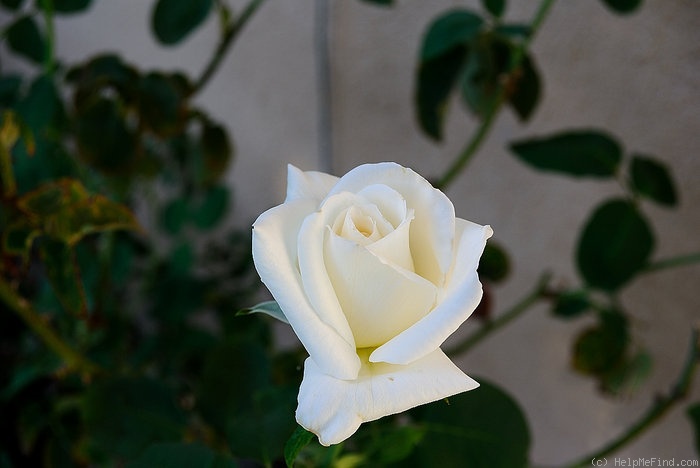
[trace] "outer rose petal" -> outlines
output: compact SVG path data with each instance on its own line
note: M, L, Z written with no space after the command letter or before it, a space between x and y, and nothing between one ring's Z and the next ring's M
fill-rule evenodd
M334 218L344 209L354 205L357 201L357 196L349 193L343 193L325 201L320 209L308 215L297 230L298 234L297 256L302 286L312 306L321 316L321 320L336 330L354 349L356 345L353 335L330 279L324 260L324 245L329 226Z
M316 201L311 199L298 199L273 208L260 215L253 226L253 239L252 246L254 263L262 280L277 301L293 329L310 355L322 370L328 374L340 379L355 379L360 368L360 361L356 353L354 345L343 338L338 331L320 319L318 314L312 307L303 289L301 277L297 265L297 235L304 219L316 209Z
M339 180L329 193L328 196L345 191L357 193L367 186L378 184L386 185L397 191L406 199L408 207L414 209L415 218L411 226L411 247L416 273L431 281L438 287L442 287L451 263L455 230L455 214L453 204L442 192L432 187L428 181L413 171L395 163L364 164L350 171Z
M299 199L313 199L319 204L325 197L338 180L339 178L322 172L312 171L302 171L289 163L288 167L287 186L287 193L285 203L291 201Z
M300 425L317 435L321 444L326 446L339 443L351 436L362 423L407 410L414 407L476 388L478 384L456 367L442 351L438 349L422 358L407 365L395 365L383 363L368 363L366 351L362 356L362 367L356 380L339 380L325 374L310 357L305 361L303 381L300 388L296 418Z
M406 330L375 350L369 358L371 362L385 362L399 364L406 364L427 355L442 344L472 313L480 301L483 293L476 270L477 264L487 240L494 233L490 226L482 226L457 218L456 231L458 242L455 249L455 258L447 282L446 288L438 301L438 306L425 317Z

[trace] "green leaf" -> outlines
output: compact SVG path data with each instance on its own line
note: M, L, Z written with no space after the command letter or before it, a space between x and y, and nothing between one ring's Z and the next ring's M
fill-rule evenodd
M284 456L284 448L290 434L297 425L294 416L298 390L297 386L280 386L276 385L266 387L256 391L248 404L229 420L226 432L232 452L239 456L250 457L265 461L280 459Z
M675 206L677 203L677 196L673 181L671 177L669 169L662 163L652 158L639 155L633 155L630 167L630 187L635 193L639 194L666 206Z
M415 99L418 121L422 130L430 137L438 141L442 139L444 120L447 113L449 97L466 59L466 47L455 47L449 52L429 61L420 63L416 87Z
M129 230L139 230L139 226L132 212L124 206L110 200L103 195L89 194L79 181L68 179L63 179L45 184L39 188L25 195L18 200L18 207L28 215L33 227L40 230L42 234L60 240L69 246L76 244L84 237L93 233L124 229Z
M133 461L127 464L125 468L190 468L194 467L201 468L234 468L238 465L228 457L218 454L207 447L197 444L176 443L172 442L170 443L158 443L150 446L137 458Z
M286 318L286 317L276 301L266 301L249 308L243 309L237 312L236 316L243 316L252 314L257 313L262 313L270 316L285 323L290 324Z
M180 198L176 198L176 199L169 201L164 208L161 215L161 225L165 231L172 235L178 234L184 225L189 215L189 210L186 199Z
M168 270L170 277L158 281L156 289L153 293L152 315L165 323L172 325L180 323L196 311L206 308L205 296L206 290L205 280L193 277L189 271L184 271L190 259L187 255L187 251L183 249L177 249L173 251Z
M490 240L486 245L480 260L478 268L479 275L482 280L486 280L494 282L499 282L505 279L508 275L510 271L510 261L506 252L500 245Z
M196 394L198 407L205 420L215 428L223 432L244 409L252 406L254 396L258 390L268 386L270 375L270 364L262 347L256 343L248 342L224 342L207 354L203 371ZM284 438L291 432L291 427Z
M7 75L0 77L0 105L9 107L14 105L19 98L19 92L22 82L22 78L18 75Z
M634 11L642 4L642 0L602 0L605 5L613 11L617 13L624 14L632 13Z
M507 38L522 39L527 38L531 33L531 28L529 24L522 24L514 23L512 24L499 24L494 28L494 32L498 35L503 36Z
M28 259L31 248L35 239L41 235L41 231L26 219L22 219L9 225L5 230L3 234L3 250L8 254L15 255L23 257L24 262Z
M22 196L17 202L18 208L28 215L32 219L36 219L40 222L44 218L54 215L62 209L80 202L89 196L87 191L83 185L77 180L64 179L45 184L33 191Z
M165 136L179 131L184 124L185 113L183 107L183 97L180 93L179 87L172 77L159 73L150 73L142 77L139 86L139 111L144 125L158 135Z
M375 466L390 466L403 460L410 466L415 466L409 457L423 439L427 431L425 427L412 423L405 425L398 425L390 419L372 422L364 427L352 438L358 446L363 447L363 455L366 460L371 460Z
M500 18L503 14L505 10L506 6L506 0L482 0L482 5L489 13L495 17Z
M411 458L414 466L464 466L467 459L470 467L527 467L531 440L529 429L524 415L515 401L496 386L482 379L476 379L481 383L479 388L418 408L414 411L418 424L426 430L426 434Z
M51 76L47 75L40 75L33 81L27 94L17 105L17 112L21 117L23 121L34 133L35 138L42 138L46 132L46 127L59 122L64 112L61 99Z
M8 401L33 382L42 377L47 377L58 371L64 364L59 358L52 354L39 354L28 362L24 362L19 366L12 370L11 378L5 383L5 387L0 392L0 400Z
M0 5L1 5L6 8L13 11L17 10L19 7L23 2L23 0L0 0Z
M486 115L496 104L499 98L502 76L508 70L512 44L491 34L484 34L473 45L470 49L468 60L461 80L460 89L462 98L472 112L480 116Z
M291 468L294 466L294 462L300 451L314 439L315 435L302 427L297 425L294 431L284 446L284 456L287 467Z
M420 58L422 63L430 61L451 52L456 48L461 49L477 36L481 29L484 21L478 15L466 10L456 9L442 15L431 24L423 40Z
M52 11L56 13L63 13L67 14L78 13L88 8L93 0L51 0L52 7ZM48 2L44 0L35 0L36 7L43 10Z
M568 319L577 317L590 310L592 306L587 292L582 290L566 291L561 293L556 296L552 311L554 315L560 318Z
M695 403L688 407L686 413L690 420L693 426L695 434L695 445L696 453L700 456L700 403Z
M177 277L186 277L190 271L194 262L194 254L192 246L187 242L183 242L172 249L169 258L169 273Z
M153 11L151 25L156 37L162 44L169 45L173 45L181 41L192 32L206 19L213 5L213 0L158 0Z
M651 356L646 350L641 350L630 358L624 360L611 371L605 374L601 380L601 386L603 391L615 396L623 396L633 394L651 374L653 361Z
M118 103L111 99L101 97L91 102L81 113L78 117L76 134L79 153L83 159L105 173L114 175L127 174L131 171L136 160L136 136L126 123L126 116Z
M92 58L85 63L71 68L66 75L66 80L76 87L74 102L77 112L82 113L107 90L111 92L116 92L118 96L126 102L135 101L138 97L138 86L141 82L138 71L129 65L123 62L119 56L112 54L104 54Z
M87 317L87 301L84 287L77 264L74 252L68 245L60 241L45 239L40 245L40 254L46 269L46 272L54 292L65 309L74 316Z
M131 230L138 231L140 228L132 212L126 207L113 201L102 195L92 195L70 207L64 212L60 212L65 219L67 231L54 233L70 245L74 245L84 237L93 233L120 230Z
M192 214L192 219L196 226L203 230L210 229L220 222L226 213L228 208L228 189L221 186L215 186L208 189L205 193L203 198L197 206L193 208Z
M69 154L67 148L63 146L63 142L50 140L42 137L34 141L25 139L24 144L15 146L15 173L17 177L19 192L24 193L36 189L44 184L59 179L76 177L78 173L78 162L73 154ZM54 129L47 128L45 132L58 132Z
M532 115L535 110L541 94L541 84L538 71L535 66L533 59L527 54L523 59L518 78L515 85L515 89L509 97L509 103L520 119L522 121L527 121Z
M210 122L205 122L203 126L200 143L202 151L202 158L201 179L206 184L212 183L218 180L224 173L229 164L233 154L233 147L224 127Z
M84 398L83 408L88 448L92 451L114 458L133 459L151 444L159 442L179 441L183 436L186 420L185 416L177 403L175 394L159 380L135 377L124 377L96 382L89 387Z
M583 176L596 177L612 177L616 172L622 157L622 149L620 145L614 138L600 131L568 131L548 137L528 139L512 143L509 148L524 162L537 169L565 174L579 177Z
M622 360L629 340L628 325L624 315L617 312L603 312L600 317L600 324L585 330L578 337L574 345L573 358L573 367L578 371L585 374L601 376L614 369Z
M22 16L11 24L6 31L6 36L10 49L16 53L38 64L44 60L46 48L44 39L33 17L29 16Z
M69 155L61 140L55 136L66 132L68 123L59 92L50 75L41 74L34 79L25 95L21 96L15 107L19 119L22 132L22 144L15 145L13 152L14 168L19 194L34 189L43 183L62 177L70 177L76 173L77 164L73 155Z
M584 228L578 244L577 253L577 262L579 271L588 285L608 291L615 291L641 271L647 263L654 246L654 237L651 229L634 204L626 200L614 199L603 204L596 209Z

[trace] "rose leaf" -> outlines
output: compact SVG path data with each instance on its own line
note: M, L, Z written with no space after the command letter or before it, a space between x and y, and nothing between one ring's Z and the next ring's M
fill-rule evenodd
M596 209L584 228L578 244L577 253L577 262L579 271L588 285L608 291L614 291L627 282L646 265L654 246L654 236L648 223L632 202L620 199L613 199L603 204Z
M510 145L510 149L525 163L540 170L565 174L578 177L610 177L615 174L622 158L622 149L619 143L612 137L600 131L586 130L579 130L559 133L549 137L535 138L515 142Z

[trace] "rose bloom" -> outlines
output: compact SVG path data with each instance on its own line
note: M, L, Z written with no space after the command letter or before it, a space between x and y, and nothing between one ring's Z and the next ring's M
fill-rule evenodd
M253 225L253 257L257 271L310 356L305 361L296 414L298 424L317 435L322 445L338 444L352 435L362 423L475 388L479 384L462 372L440 349L441 344L471 315L483 295L477 272L479 260L492 229L456 217L451 200L416 173L395 163L363 164L339 178L320 172L305 172L289 165L287 195L284 203L263 213Z

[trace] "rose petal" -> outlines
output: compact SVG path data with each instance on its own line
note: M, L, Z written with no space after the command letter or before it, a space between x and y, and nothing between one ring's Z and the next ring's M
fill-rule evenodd
M356 380L340 380L325 374L312 358L308 358L305 363L303 380L300 388L296 418L300 425L317 435L321 444L326 446L339 443L351 436L362 423L407 410L416 406L435 401L476 388L478 384L456 367L442 351L438 349L422 358L407 365L397 365L382 363L368 363L366 351L361 355L362 367Z
M338 180L337 177L325 173L314 171L302 171L289 163L288 167L287 186L287 193L285 203L293 200L302 199L311 199L316 200L318 206Z
M340 331L322 320L312 306L303 289L301 276L297 266L297 234L304 219L316 209L316 201L312 199L299 199L273 208L260 215L253 226L253 234L252 247L255 266L262 280L277 301L292 327L309 354L324 372L337 378L354 379L360 367L354 344L346 339Z
M472 313L482 298L482 289L476 270L478 260L485 246L487 240L493 233L491 226L482 226L457 218L456 231L458 241L453 267L449 274L446 288L438 301L438 305L433 311L406 330L375 350L370 357L370 362L386 362L398 364L407 364L428 354L441 345Z
M408 218L392 232L383 238L373 243L366 245L367 249L378 257L384 262L412 272L415 270L410 248L410 238L409 240L411 222L413 219L413 211L410 210Z
M432 283L410 271L387 264L366 248L351 241L340 237L328 230L325 246L325 261L327 274L354 336L356 347L361 348L379 346L405 330L426 315L434 306L438 290Z
M382 214L394 227L398 227L406 218L408 210L405 198L395 190L388 186L383 184L374 184L366 187L359 191L357 195L378 207Z
M481 256L485 247L486 242L493 234L493 229L488 225L483 226L460 218L456 218L456 228L458 243L456 247L455 258L453 265L448 277L447 286L444 292L447 295L451 294L451 290L457 287L460 283L477 270Z
M356 200L356 196L349 193L342 193L330 198L323 202L321 209L307 216L298 230L297 258L302 282L302 286L313 308L319 312L320 319L338 332L352 347L357 347L352 332L326 269L324 249L325 240L332 220L345 209L352 207Z
M328 197L344 191L356 193L371 185L379 184L388 186L400 193L406 200L408 207L415 210L415 219L411 226L411 248L416 273L441 287L452 261L455 219L454 208L449 199L440 191L432 187L429 182L413 171L394 163L364 164L350 171L340 179L330 191Z
M380 239L384 236L392 232L394 228L389 221L384 218L375 205L361 205L348 207L343 213L339 214L332 226L332 230L340 236L354 241L361 245L367 245Z

